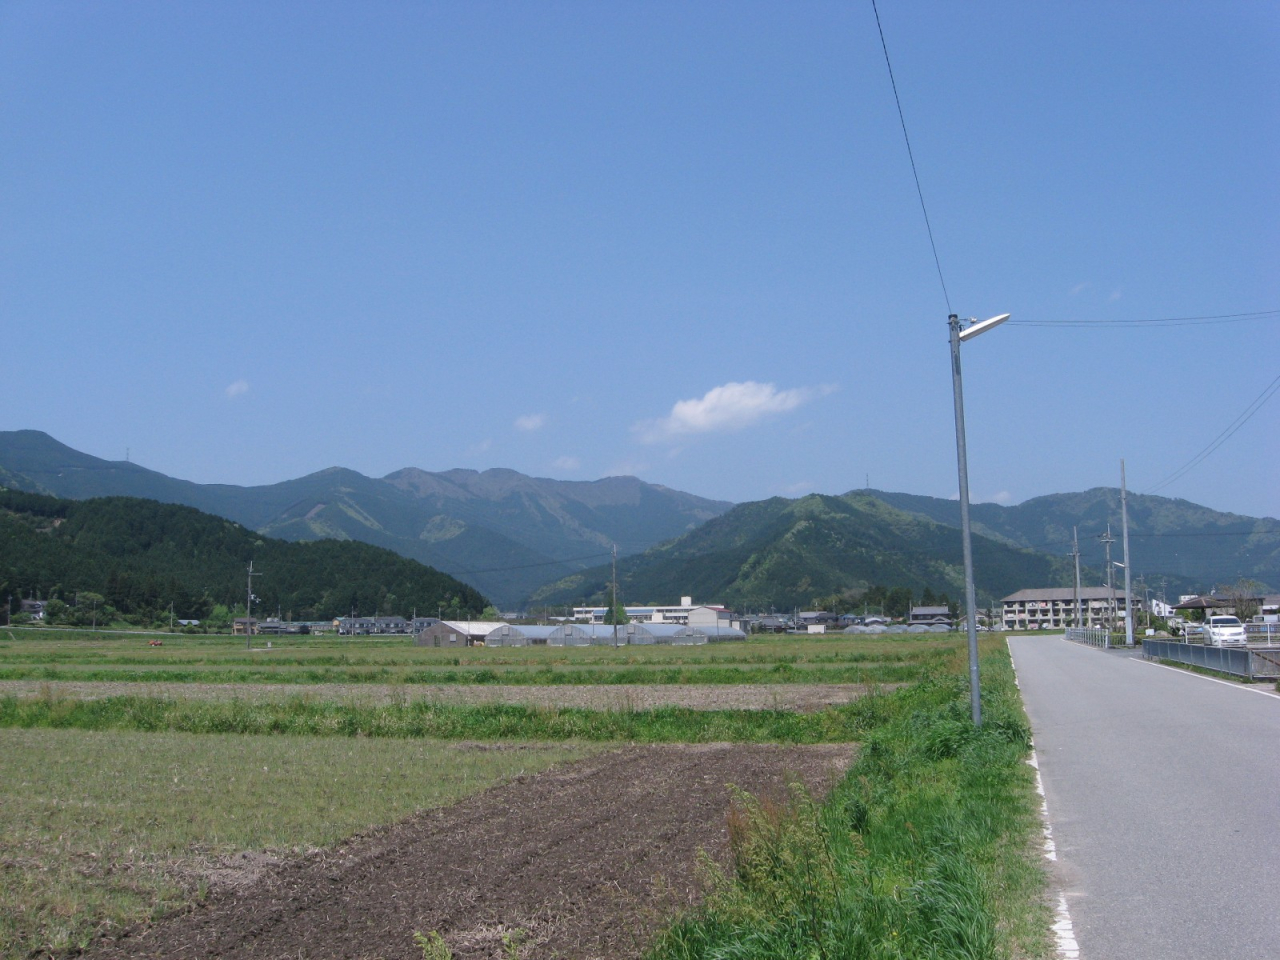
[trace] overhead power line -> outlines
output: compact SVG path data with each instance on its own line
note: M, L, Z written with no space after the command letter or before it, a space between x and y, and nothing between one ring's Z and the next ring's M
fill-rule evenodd
M1280 389L1280 376L1277 376L1247 408L1212 441L1193 458L1164 480L1147 491L1147 493L1153 493L1168 486L1185 475L1209 457L1239 430Z
M953 313L941 268L937 250L910 142L904 115L893 72L881 22L875 0L871 1L888 71L913 175L925 222L931 248L949 314Z
M1280 308L1270 310L1232 314L1123 320L1119 319L1085 320L1009 320L1008 325L1015 326L1058 327L1100 327L1104 326L1129 327L1209 325L1280 319Z

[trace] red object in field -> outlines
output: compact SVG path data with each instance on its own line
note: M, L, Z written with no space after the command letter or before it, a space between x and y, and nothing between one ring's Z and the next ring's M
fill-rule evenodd
M157 639L149 640L149 645L154 646L162 646L164 641Z

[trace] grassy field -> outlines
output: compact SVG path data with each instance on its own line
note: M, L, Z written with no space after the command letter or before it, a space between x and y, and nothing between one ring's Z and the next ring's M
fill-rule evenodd
M1034 774L1025 762L1031 733L1017 695L1008 656L992 649L984 659L984 725L979 731L968 719L967 685L958 677L937 678L864 701L861 758L821 806L796 793L789 804L764 804L746 797L730 820L735 869L715 875L714 891L706 903L675 923L652 952L650 960L708 960L732 956L741 960L873 960L1043 958L1054 956L1044 895L1045 875L1033 843L1039 824L1032 796Z
M784 637L693 647L423 649L405 641L295 640L252 652L234 638L170 637L153 649L143 638L66 632L0 632L0 679L133 681L129 691L84 700L54 694L0 697L0 751L6 759L0 793L0 945L6 958L77 944L98 925L122 923L191 901L237 852L272 855L324 846L352 833L591 749L589 742L862 742L862 757L845 782L819 807L800 798L785 808L743 806L733 825L738 862L704 909L676 924L658 950L663 959L720 956L1029 958L1048 955L1042 873L1036 858L1037 807L1025 758L1027 732L1002 635L983 636L985 729L977 734L968 722L964 638L960 635ZM781 710L610 709L444 704L409 698L379 703L336 702L308 692L313 684L503 683L512 685L753 683L804 684L826 681L898 686L810 714ZM269 701L152 696L147 683L291 683L300 695Z
M326 847L348 836L434 806L446 804L505 779L580 756L592 748L582 745L519 743L486 747L438 742L104 731L0 729L0 756L4 756L0 800L0 956L25 958L33 948L46 951L76 948L97 930L157 915L197 897L211 883L249 877L264 858Z
M272 638L272 649L258 648L264 639L254 637L255 649L247 650L243 638L164 635L162 647L149 647L146 636L98 634L89 631L0 629L0 659L7 663L38 663L159 665L258 666L268 663L283 667L310 666L524 666L547 663L566 665L612 665L623 663L694 665L708 664L843 663L914 660L926 652L952 648L959 634L881 635L760 635L740 642L687 645L666 644L570 647L419 647L407 638L384 639L323 637L309 638Z
M0 680L22 680L308 684L514 684L567 685L590 684L897 683L915 679L923 669L953 657L958 639L955 635L922 635L889 640L873 636L762 637L745 642L691 646L649 645L614 647L438 648L418 647L408 640L280 639L269 649L246 650L243 639L167 636L162 647L150 647L145 638L80 632L27 630L0 634Z

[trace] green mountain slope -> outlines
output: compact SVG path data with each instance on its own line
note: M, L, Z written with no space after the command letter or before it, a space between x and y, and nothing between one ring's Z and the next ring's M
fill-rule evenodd
M820 597L862 590L872 585L908 587L918 596L926 589L956 597L963 596L963 559L959 531L896 509L871 496L852 494L841 497L813 495L793 501L781 498L743 504L686 535L618 563L621 596L630 603L667 603L682 595L749 608L808 606ZM974 549L980 603L1030 585L1069 584L1072 571L1065 561L975 536ZM532 603L567 603L602 596L610 573L606 566L569 577L533 595Z
M74 599L77 592L97 592L122 613L146 622L167 611L172 601L176 617L206 619L214 604L243 604L246 592L245 569L251 559L255 565L254 592L266 613L281 612L296 619L324 619L351 614L435 614L440 606L478 615L487 603L479 592L452 577L384 549L362 543L334 541L295 543L264 537L230 521L188 507L122 497L74 501L0 489L0 596Z
M1130 493L1128 497L1131 560L1135 574L1144 574L1149 585L1166 578L1169 594L1205 591L1218 584L1251 577L1271 589L1280 588L1280 521L1219 512L1184 500ZM1060 556L1070 555L1073 525L1078 527L1082 562L1099 569L1104 566L1104 548L1098 539L1110 522L1113 534L1119 541L1121 525L1119 488L1096 488L1079 493L1057 494L1034 498L1018 505L974 504L970 510L975 532L1014 545ZM958 501L879 491L863 491L903 511L952 526L960 526ZM1122 559L1118 542L1112 549L1113 559Z
M128 462L106 461L80 453L37 430L0 433L0 484L75 499L121 495L189 505L278 538L290 540L349 539L377 545L458 576L502 604L513 602L545 583L597 562L615 542L624 556L687 531L732 506L622 476L591 482L570 482L528 477L511 470L430 472L409 468L375 480L348 469L333 468L281 483L255 487L198 484L172 478Z

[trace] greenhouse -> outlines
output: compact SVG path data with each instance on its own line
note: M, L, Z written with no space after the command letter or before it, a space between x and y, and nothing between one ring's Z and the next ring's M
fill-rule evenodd
M593 644L613 644L613 626L601 624L585 624L567 623L558 627L548 636L547 643L553 646L585 646ZM626 627L619 625L619 643L624 643Z
M485 646L522 647L532 645L546 645L551 635L560 628L544 625L518 625L504 624L495 628L484 637Z
M746 634L740 630L724 627L717 628L689 627L671 623L656 623L648 622L617 625L616 639L617 645L694 644L722 641L746 640ZM582 646L589 645L607 646L615 644L615 629L613 625L570 623L552 629L545 639L531 641L556 646ZM528 628L512 626L511 630L524 630Z

